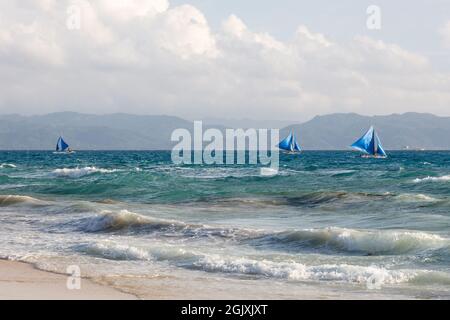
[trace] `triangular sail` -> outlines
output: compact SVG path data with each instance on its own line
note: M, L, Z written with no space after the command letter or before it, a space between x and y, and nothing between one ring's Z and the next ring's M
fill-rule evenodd
M381 156L385 157L386 155L385 151L381 144L381 142L376 132L372 126L363 136L351 145L351 147L364 153L370 155L377 156Z
M296 140L294 138L293 149L295 151L296 151L300 152L301 150L301 149Z
M291 151L292 131L288 136L279 143L278 147L283 150Z
M64 141L65 140L61 137L60 136L57 142L56 149L57 152L62 152L66 151L69 147L69 145Z
M376 132L375 130L374 133L374 146L376 146L375 149L375 155L380 155L384 157L388 156L387 155L381 143L381 141Z
M278 147L283 150L290 151L301 151L301 149L298 143L297 142L295 137L292 132L291 132L288 136L279 143Z

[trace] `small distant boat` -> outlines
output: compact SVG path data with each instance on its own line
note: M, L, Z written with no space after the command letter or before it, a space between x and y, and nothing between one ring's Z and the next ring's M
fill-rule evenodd
M363 152L362 157L369 158L386 158L387 154L382 146L381 141L378 136L376 131L372 125L371 128L359 139L351 145L351 148L355 149L359 151Z
M53 153L61 154L74 153L74 152L64 140L62 137L63 136L60 136L57 142L56 147L56 151Z
M292 132L284 139L278 144L278 148L282 150L286 151L290 153L296 153L301 151L301 149L298 143L297 142L295 135Z

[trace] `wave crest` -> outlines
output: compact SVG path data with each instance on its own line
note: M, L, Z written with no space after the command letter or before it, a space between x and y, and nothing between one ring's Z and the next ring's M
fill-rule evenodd
M1 165L0 163L0 168L15 168L18 167L14 164L8 163L2 163Z
M113 173L117 171L116 169L105 169L99 168L92 166L94 167L74 168L69 168L55 169L53 172L54 175L60 177L64 177L77 178L96 173L100 173L104 174L109 173Z
M285 279L294 280L335 281L372 285L396 284L409 281L415 277L418 273L411 271L389 270L382 267L372 266L362 266L343 264L338 265L334 264L327 265L309 266L296 262L277 262L265 260L256 260L244 258L231 259L216 255L206 256L194 263L194 266L204 271L215 272L234 273Z
M172 246L153 246L147 249L126 245L118 244L108 241L103 242L76 246L74 250L93 256L113 260L165 261L179 267L207 272L224 273L283 279L290 281L326 281L341 282L377 286L407 282L427 271L397 270L390 270L381 266L366 266L342 264L307 265L294 261L280 261L260 260L249 258L224 256L217 254L207 254L191 251L187 251L181 248Z
M0 195L0 207L3 207L17 205L35 205L33 206L45 205L48 203L46 202L29 196L13 195Z
M424 232L402 231L363 231L349 229L333 228L328 228L324 229L312 229L296 231L287 231L272 235L261 237L256 241L270 242L275 246L279 245L288 246L289 249L322 248L340 251L359 253L370 255L402 254L424 250L437 249L448 246L450 241L437 235L429 234Z
M424 194L400 194L396 196L397 199L401 201L412 202L435 202L440 200Z
M149 227L157 229L170 228L182 228L186 226L183 222L160 219L145 216L126 210L122 210L118 212L105 211L94 217L85 219L82 228L83 230L88 232L111 231L116 231L136 227Z
M450 181L450 175L444 175L446 176L442 176L436 177L428 176L424 178L417 178L413 180L415 183L426 182L445 182Z
M75 250L89 255L114 260L122 260L126 261L133 260L150 260L151 257L147 251L139 248L127 245L117 244L110 242L106 242L87 244L80 245L75 247Z

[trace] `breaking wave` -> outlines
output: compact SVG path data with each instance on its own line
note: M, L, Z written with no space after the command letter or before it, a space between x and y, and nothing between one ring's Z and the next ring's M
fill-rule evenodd
M443 201L424 194L411 194L413 193L397 194L388 192L382 193L344 192L346 191L318 191L294 196L278 196L259 198L255 197L229 198L213 200L207 199L209 206L210 204L219 205L233 205L258 206L273 206L314 207L336 203L348 203L348 204L361 202L381 200L390 200L404 202L436 202Z
M97 243L80 245L75 247L76 251L89 255L106 259L117 260L166 261L176 266L184 268L210 272L230 273L240 275L247 275L283 279L294 281L334 281L378 286L376 285L396 284L410 281L419 275L426 273L426 271L392 270L379 266L365 266L340 264L307 265L293 261L280 261L258 260L249 258L233 257L226 257L216 254L206 254L188 251L173 246L161 247L155 247L147 249L105 241Z
M185 224L181 222L147 217L127 210L121 210L117 212L105 211L94 217L85 219L83 223L83 230L89 232L110 231L114 231L136 227L151 227L155 229L174 228L182 228L186 226Z
M401 201L414 202L433 202L440 201L440 200L424 194L399 194L401 195L397 195L396 198Z
M382 231L371 231L347 229L335 228L328 228L324 229L314 229L295 231L287 231L276 234L267 235L256 240L256 245L261 244L271 244L276 247L281 246L292 250L299 249L312 248L317 249L321 248L330 250L364 254L369 255L396 255L427 250L434 250L450 245L450 240L436 235L423 232L386 230Z
M259 260L249 258L224 256L216 254L206 254L198 252L189 251L172 246L159 247L155 246L147 249L105 241L97 243L80 245L73 248L79 252L101 258L113 260L166 261L173 265L183 268L216 273L229 273L239 275L248 275L262 277L283 279L293 281L334 281L375 286L379 285L396 284L407 282L426 271L421 272L408 270L392 270L379 266L365 266L342 264L307 265L294 261L281 261Z
M398 255L429 250L436 250L450 245L450 240L437 235L424 232L412 231L382 230L361 230L338 228L333 227L321 229L291 230L276 232L267 231L192 224L174 220L160 219L141 215L126 210L122 210L117 212L105 211L98 215L83 219L80 223L80 228L86 232L110 232L117 231L137 233L141 232L147 234L153 232L166 236L184 238L202 238L206 237L225 240L231 240L238 244L244 244L260 248L266 248L287 251L297 251L312 250L330 251L367 255Z
M202 224L186 223L181 221L157 218L138 214L127 210L113 211L106 211L106 210L95 216L82 219L76 222L78 228L85 232L95 233L100 232L124 232L149 234L150 233L156 233L161 236L177 237L182 238L192 238L196 239L203 238L207 238L226 239L239 241L250 238L253 236L262 234L260 232L246 229L207 226Z
M389 270L385 268L376 266L363 266L343 264L336 264L309 266L296 262L277 262L265 260L258 260L243 258L232 259L223 257L218 255L209 255L202 258L193 264L196 268L210 272L218 272L242 274L294 280L334 281L378 286L379 285L395 284L407 282L417 276L418 271L402 270Z
M88 255L109 259L114 260L150 260L151 258L148 252L142 249L127 245L123 244L115 244L111 242L98 242L100 243L88 244L84 244L77 246L74 248L76 251L84 253Z
M446 175L444 176L434 177L430 176L423 178L417 178L413 180L415 183L426 182L443 182L450 181L450 175Z
M0 169L5 168L16 168L17 166L13 164L9 163L4 163L0 164Z
M117 171L118 170L112 169L105 169L94 167L86 167L82 168L67 168L57 169L53 171L54 176L63 177L77 178L96 173L100 173L104 174L109 173L113 173Z
M3 207L17 205L30 205L34 206L45 205L47 204L47 202L31 197L27 196L15 195L0 195L0 207Z

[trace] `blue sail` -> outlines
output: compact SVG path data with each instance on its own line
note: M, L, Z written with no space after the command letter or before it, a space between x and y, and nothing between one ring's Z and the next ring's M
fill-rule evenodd
M278 147L283 150L292 151L291 148L291 144L293 136L291 131L291 133L288 136L279 143Z
M351 147L364 153L369 155L386 157L387 156L381 144L381 142L373 126L366 132L367 133L351 145Z
M381 143L381 141L376 132L375 130L374 132L374 145L376 146L375 150L375 154L378 155L380 155L384 157L387 157L387 155Z
M290 151L301 151L301 149L297 142L295 137L292 132L289 135L279 143L278 147L283 150Z
M62 152L66 151L69 147L69 145L64 141L62 137L59 137L58 142L57 140L56 151L58 152Z
M301 150L300 146L298 145L297 140L296 142L294 137L294 141L293 146L294 151L296 151L300 152Z

